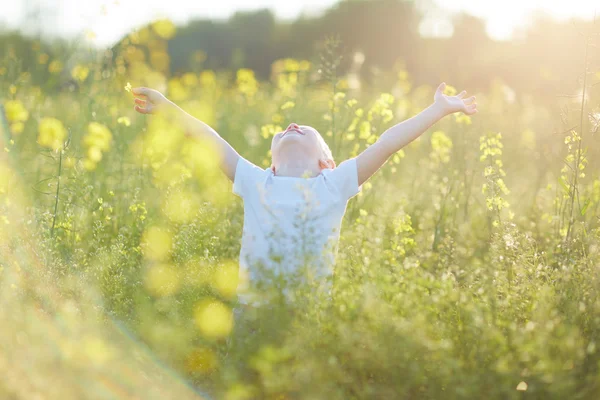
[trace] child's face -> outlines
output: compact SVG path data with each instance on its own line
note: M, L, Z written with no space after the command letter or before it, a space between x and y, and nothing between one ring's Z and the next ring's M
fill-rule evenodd
M323 153L319 142L318 133L315 129L309 126L299 125L291 123L284 132L277 133L273 138L271 148L272 156L274 165L278 165L283 160L290 157L299 157L308 158L318 164L319 160L323 158Z

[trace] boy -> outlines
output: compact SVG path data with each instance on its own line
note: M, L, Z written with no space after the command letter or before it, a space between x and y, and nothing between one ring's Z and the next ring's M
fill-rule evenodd
M135 110L146 115L168 110L176 114L186 129L186 134L201 137L214 143L220 156L220 167L233 183L233 192L244 200L244 224L239 266L247 271L251 280L255 276L257 267L261 266L288 274L295 273L302 266L309 266L318 277L326 277L331 275L342 219L346 209L347 201L359 192L362 185L395 153L418 137L444 116L457 112L473 115L477 112L475 96L464 99L466 90L453 97L442 94L447 84L443 83L436 90L433 104L417 115L388 129L377 141L356 157L345 161L336 167L331 151L317 130L312 127L291 123L285 131L277 133L271 141L272 163L270 168L262 169L243 158L213 129L185 112L157 91L146 88L136 88L131 91L137 96ZM252 299L240 293L239 302L249 303Z

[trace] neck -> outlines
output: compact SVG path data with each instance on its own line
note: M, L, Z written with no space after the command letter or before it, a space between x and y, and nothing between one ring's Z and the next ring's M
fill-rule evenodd
M291 160L286 162L280 163L275 166L275 176L298 177L315 177L321 173L318 163L310 163L305 160Z

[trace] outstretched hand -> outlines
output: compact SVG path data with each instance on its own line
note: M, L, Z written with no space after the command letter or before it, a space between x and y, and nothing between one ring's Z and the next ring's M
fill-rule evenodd
M143 114L155 114L168 108L172 104L163 94L156 90L143 87L132 88L131 92L136 96L134 109Z
M475 100L475 95L468 98L464 98L467 92L464 90L455 96L450 96L443 94L447 84L444 82L438 87L434 96L435 103L439 104L449 115L456 112L462 112L467 115L472 115L478 112Z

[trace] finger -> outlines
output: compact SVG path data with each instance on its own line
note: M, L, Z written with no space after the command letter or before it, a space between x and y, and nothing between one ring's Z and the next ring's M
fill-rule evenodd
M442 91L444 91L446 87L446 83L444 82L440 84L437 89L437 92L442 93L444 92Z
M145 87L136 87L131 89L132 93L136 94L137 95L141 95L148 96L149 94L149 89Z
M138 112L144 114L150 114L152 109L151 107L146 107L148 108L141 107L138 105L137 105L133 108Z
M131 93L135 94L137 96L142 96L146 97L150 96L150 89L143 87L139 87L131 89Z
M466 111L470 114L472 114L477 111L476 104L472 104L474 105L471 105L467 107L466 106Z
M149 98L148 96L141 94L134 94L134 98L140 98L145 100Z
M474 102L476 98L477 97L473 96L463 100L464 103L468 105Z
M138 104L142 106L145 106L146 104L146 100L140 99L139 98L135 98L134 100L136 104Z
M467 92L464 90L458 94L457 96L460 100L461 99L465 96Z

